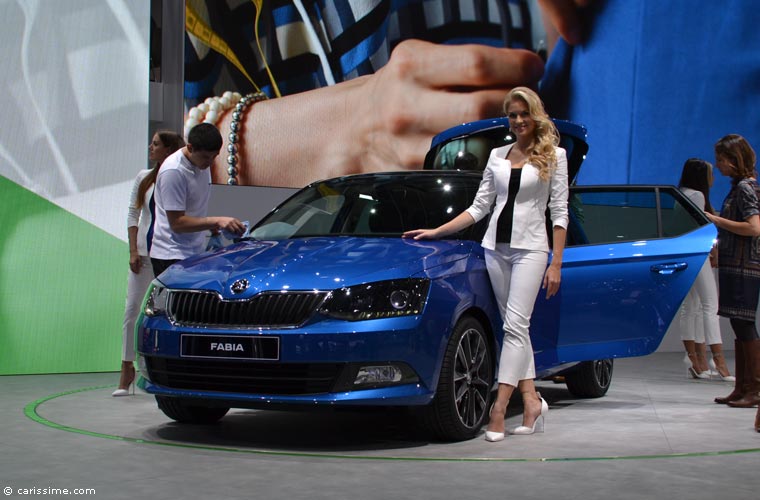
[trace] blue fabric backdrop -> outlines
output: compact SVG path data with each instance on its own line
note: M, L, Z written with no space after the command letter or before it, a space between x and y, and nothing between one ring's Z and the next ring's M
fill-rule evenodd
M633 183L677 183L683 163L688 157L700 157L714 163L713 144L726 133L737 133L745 136L756 149L760 148L760 3L756 0L729 0L718 2L706 0L609 0L596 3L587 43L572 49L561 42L550 58L542 88L550 114L582 123L588 127L591 148L577 182L584 184ZM716 171L716 181L711 194L711 202L718 209L729 188L729 181Z

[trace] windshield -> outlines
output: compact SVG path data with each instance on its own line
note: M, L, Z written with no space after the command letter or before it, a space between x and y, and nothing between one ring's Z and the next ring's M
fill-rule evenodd
M480 179L477 175L457 175L427 172L365 175L339 178L313 184L298 192L272 212L251 231L251 237L258 240L277 240L303 237L330 236L397 237L407 230L422 228L432 228L448 221L470 206L478 187ZM453 236L452 239L479 239L476 227Z

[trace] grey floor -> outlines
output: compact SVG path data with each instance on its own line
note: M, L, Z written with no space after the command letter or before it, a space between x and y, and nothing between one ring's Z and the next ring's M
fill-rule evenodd
M284 499L356 498L360 500L478 498L635 498L709 499L760 498L760 434L753 431L755 409L734 409L712 403L713 396L730 393L731 383L686 379L679 353L657 353L646 357L617 360L611 389L606 397L589 401L573 398L562 385L539 381L539 389L551 405L544 434L512 436L497 444L486 443L481 437L464 443L432 443L420 437L405 415L392 411L295 413L234 410L214 427L184 426L173 423L157 409L152 396L139 392L133 397L111 398L117 377L114 373L0 377L0 486L13 489L9 498L17 498L19 488L93 488L93 498ZM509 410L507 425L519 425L521 405L515 400Z

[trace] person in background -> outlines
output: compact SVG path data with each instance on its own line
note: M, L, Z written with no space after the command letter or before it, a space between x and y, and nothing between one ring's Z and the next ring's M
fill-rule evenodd
M719 307L718 314L729 318L736 337L735 345L736 375L735 387L728 396L715 398L715 402L735 407L755 407L760 401L760 342L756 325L756 313L760 288L760 187L757 182L756 155L752 147L743 136L731 134L721 138L714 146L716 166L723 175L732 178L732 187L725 199L719 216L706 212L707 217L718 227Z
M209 168L221 149L222 139L220 132L213 124L201 123L190 130L187 139L187 144L167 158L158 173L154 195L156 206L153 238L150 253L152 267L156 278L173 263L204 251L206 241L205 231L217 232L222 230L235 234L242 234L245 230L244 224L238 218L222 216L211 217L207 216L211 177L209 173Z
M530 434L543 431L548 405L536 391L534 383L535 372L534 357L529 333L530 319L539 289L545 287L547 299L557 293L560 285L562 260L568 220L568 180L566 151L558 147L559 135L536 92L524 87L517 87L507 94L502 106L517 142L492 150L478 191L471 206L450 221L434 229L417 229L403 233L404 238L435 239L460 231L487 216L493 210L482 244L485 250L485 263L504 324L504 336L499 365L497 397L490 411L490 421L484 438L490 442L504 440L506 407L516 386L522 395L524 409L522 425L510 430L510 434ZM546 226L546 206L550 209L553 231L553 256L547 269L549 247Z
M184 146L184 139L178 134L165 130L154 133L149 148L149 157L152 167L141 171L136 177L130 196L127 222L129 249L129 267L126 304L123 325L122 359L119 386L111 395L115 397L128 395L135 378L134 358L134 332L135 324L144 295L151 281L154 277L149 256L149 251L151 244L154 206L153 201L153 192L156 179L161 164L168 156Z
M706 259L692 287L683 303L679 312L681 337L688 357L683 361L687 366L687 375L699 379L711 378L712 374L724 381L735 381L728 370L723 353L718 311L718 292L710 261L712 259ZM709 200L709 189L713 182L712 165L702 159L690 158L684 163L678 187L697 207L713 215L714 211ZM710 346L715 372L710 371L705 354L705 344Z

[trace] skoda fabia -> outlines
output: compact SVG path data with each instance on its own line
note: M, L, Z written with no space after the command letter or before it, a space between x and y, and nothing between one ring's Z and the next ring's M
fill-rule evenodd
M472 203L489 150L511 140L503 120L488 120L458 127L437 136L423 170L355 175L316 182L295 193L254 226L249 236L226 248L184 260L160 275L150 286L138 326L137 345L142 388L155 396L160 410L178 422L209 423L221 419L230 408L295 409L318 406L363 407L410 406L434 436L452 441L476 436L488 416L503 333L480 246L485 221L447 239L419 241L400 238L405 230L436 227L457 215ZM711 248L716 231L700 211L671 186L571 186L570 220L560 293L548 300L539 293L530 328L538 378L562 374L571 393L585 397L602 397L610 386L613 358L647 355L657 348ZM585 130L572 124L558 122L573 174L585 154Z

